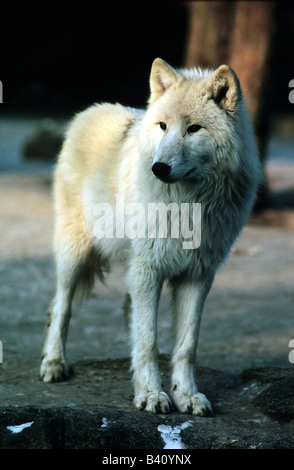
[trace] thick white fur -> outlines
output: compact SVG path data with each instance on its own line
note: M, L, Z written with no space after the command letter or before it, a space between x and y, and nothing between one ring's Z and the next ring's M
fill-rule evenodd
M147 110L139 110L111 104L94 105L77 116L70 126L56 169L54 191L56 215L55 244L57 275L56 295L49 312L49 320L41 367L41 377L46 383L67 378L70 372L65 357L65 344L73 296L78 286L91 287L94 272L102 279L112 261L125 263L126 279L131 301L126 303L130 308L131 355L135 394L134 403L137 408L155 412L168 412L174 407L180 411L203 415L211 414L211 405L205 396L198 391L195 379L196 349L203 306L216 270L225 259L240 230L246 222L254 201L260 177L260 167L252 129L237 77L229 67L223 65L216 70L175 70L159 58L153 62L150 79L151 94ZM202 203L202 235L200 248L190 250L183 249L181 238L130 238L96 239L93 233L95 218L94 208L97 203L109 203L114 207L117 200L128 203L140 203L146 207L150 203ZM170 395L162 390L158 361L156 316L162 284L165 279L169 280L173 301L173 313L176 338L171 361L172 369ZM152 165L157 162L166 163L171 167L170 181L163 182L152 173ZM188 129L193 123L203 126L197 132L189 133ZM160 122L166 123L166 130L161 129Z

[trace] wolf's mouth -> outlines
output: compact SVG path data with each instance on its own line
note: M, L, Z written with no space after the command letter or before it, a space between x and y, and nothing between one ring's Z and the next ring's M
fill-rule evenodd
M157 178L162 182L167 184L171 184L183 179L188 178L191 176L195 177L195 168L193 168L188 171L182 176L178 177L174 177L170 175L171 174L165 175L155 174L156 178Z
M185 179L191 177L192 175L194 179L195 175L195 169L192 169L187 172L181 177L174 177L170 176L162 177L156 176L158 179L164 183L168 184L172 184L177 182L177 181Z
M161 177L157 177L160 181L167 184L171 184L177 182L179 179L178 178L166 177L165 178Z
M191 175L194 171L194 169L193 169L189 170L189 171L185 173L184 177L187 177Z

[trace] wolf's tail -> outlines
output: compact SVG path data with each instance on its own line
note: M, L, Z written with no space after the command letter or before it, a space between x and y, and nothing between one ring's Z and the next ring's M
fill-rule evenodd
M105 273L109 272L109 268L105 266L102 267L97 265L87 264L80 274L75 290L73 298L73 303L79 306L83 300L89 297L93 289L95 281L96 275L101 282L105 284Z
M95 280L95 274L94 272L89 270L85 270L79 279L76 287L75 290L73 298L73 303L78 306L80 306L80 305L84 299L89 297L93 288Z

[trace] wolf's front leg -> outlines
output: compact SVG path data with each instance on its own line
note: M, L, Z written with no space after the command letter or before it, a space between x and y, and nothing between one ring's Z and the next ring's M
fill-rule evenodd
M206 296L211 286L211 281L201 285L190 281L178 280L172 283L172 289L174 304L174 319L176 331L176 340L172 358L171 397L174 405L180 412L203 416L212 415L212 408L210 403L204 394L198 392L195 376L196 353L200 324L202 311Z
M132 344L132 363L133 377L135 392L134 404L138 409L149 411L156 413L166 413L172 410L172 405L169 397L164 391L163 393L158 363L157 332L157 311L162 282L153 272L151 267L147 267L142 261L137 260L131 267L128 273L128 281L132 307L130 331Z

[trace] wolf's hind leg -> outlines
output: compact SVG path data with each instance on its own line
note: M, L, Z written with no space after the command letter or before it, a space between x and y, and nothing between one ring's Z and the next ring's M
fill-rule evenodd
M62 288L59 288L48 312L48 321L46 334L46 338L43 350L40 372L41 379L45 382L55 382L68 379L70 375L70 369L65 358L65 345L67 333L71 312L71 300L68 292L63 290Z
M68 247L58 248L56 256L56 265L57 283L56 294L48 313L48 323L46 331L46 337L43 350L40 372L41 379L45 382L55 382L65 380L70 377L70 370L65 357L65 346L71 313L71 306L76 287L80 278L87 267L87 258L89 254L89 249L85 243L79 247L72 245Z

